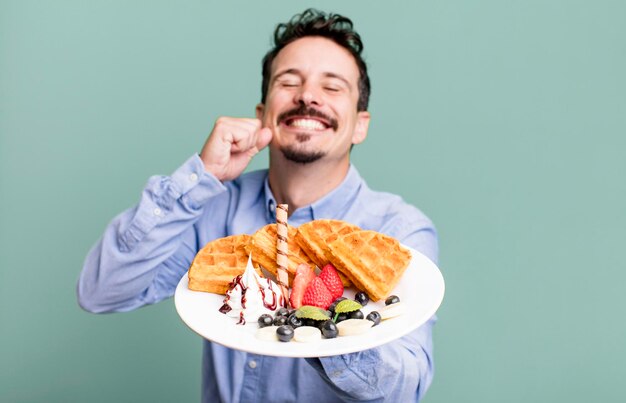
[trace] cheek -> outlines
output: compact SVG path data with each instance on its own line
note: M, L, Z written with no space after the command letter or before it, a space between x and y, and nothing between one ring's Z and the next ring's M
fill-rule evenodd
M356 108L351 104L344 106L341 110L339 122L341 126L342 125L348 128L353 128L357 120L357 115Z
M350 98L347 97L342 99L335 104L336 111L340 112L340 116L342 116L344 120L354 120L357 112L357 103Z
M288 91L280 91L276 90L268 94L267 101L268 104L273 105L284 104L290 101L293 97Z
M268 98L267 103L265 114L265 119L274 121L280 113L287 109L287 102L284 98L286 97L275 96L271 98Z

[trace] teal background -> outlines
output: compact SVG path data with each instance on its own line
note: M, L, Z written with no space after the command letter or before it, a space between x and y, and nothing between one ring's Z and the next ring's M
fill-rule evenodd
M626 352L624 236L626 116L626 3L619 1L322 1L306 3L293 1L0 1L0 402L76 402L199 401L201 340L179 320L171 300L126 314L94 315L82 312L75 301L75 284L86 254L113 216L136 202L149 175L170 173L201 146L219 115L252 117L260 92L260 60L268 48L274 25L311 5L351 16L364 40L373 83L371 128L367 141L353 150L353 161L373 188L395 192L428 213L440 229L441 267L448 287L435 332L437 376L424 402L625 402ZM263 152L250 168L265 167L268 156Z

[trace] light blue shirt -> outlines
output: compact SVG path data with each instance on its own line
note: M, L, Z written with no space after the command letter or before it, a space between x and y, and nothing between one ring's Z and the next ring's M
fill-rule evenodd
M78 301L82 308L95 313L127 311L171 297L198 250L210 240L234 234L251 234L264 225L275 222L275 200L268 185L267 170L248 173L231 182L222 183L206 172L199 157L194 155L170 176L156 176L151 178L143 191L140 203L116 217L108 226L103 236L88 254L77 287ZM323 358L303 359L281 358L248 354L204 340L202 396L204 402L310 402L361 401L409 402L419 400L428 388L433 374L432 343L433 318L408 335L382 346L357 353ZM431 222L424 214L395 195L372 191L352 165L346 177L338 187L316 202L293 212L288 221L293 227L315 219L333 218L348 221L364 229L370 229L385 233L416 249L437 263L438 249L436 232Z

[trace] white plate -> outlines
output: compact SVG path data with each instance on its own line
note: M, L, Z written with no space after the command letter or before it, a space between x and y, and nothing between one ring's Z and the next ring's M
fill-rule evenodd
M441 273L435 264L425 256L413 249L405 246L412 254L412 259L402 278L390 295L396 294L407 307L407 312L401 316L383 321L362 335L325 339L310 343L267 341L260 340L255 335L258 328L255 318L248 318L247 325L236 325L238 319L222 314L218 310L223 304L223 295L188 290L188 275L183 276L178 285L175 294L175 304L177 311L183 322L202 337L230 348L262 355L286 357L320 357L351 353L376 347L403 336L426 322L436 311L443 300L445 285ZM366 314L384 306L384 300L376 303L370 302L361 310ZM345 290L344 296L353 298L355 291L351 288Z

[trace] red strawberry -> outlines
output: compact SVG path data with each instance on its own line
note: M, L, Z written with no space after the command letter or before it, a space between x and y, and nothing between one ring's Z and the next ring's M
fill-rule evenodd
M313 269L308 265L303 263L298 266L296 272L295 276L292 283L292 287L289 298L291 307L295 309L299 308L302 304L302 299L306 289L311 280L316 277Z
M326 310L330 305L333 301L332 295L320 277L315 277L309 284L306 290L302 299L302 305L306 305L315 306Z
M329 263L324 266L319 276L322 280L330 292L334 301L336 299L343 295L344 289L342 282L334 266Z

